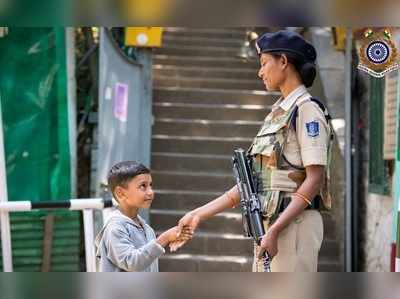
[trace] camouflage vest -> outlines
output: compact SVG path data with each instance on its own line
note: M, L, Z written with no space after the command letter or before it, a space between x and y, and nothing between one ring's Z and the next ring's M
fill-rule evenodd
M289 194L295 192L304 181L306 177L305 168L301 166L296 166L289 163L285 158L283 154L290 128L298 108L297 104L300 100L299 98L296 103L287 111L281 109L281 113L275 117L272 111L265 119L264 123L254 139L253 143L248 150L248 154L252 157L254 175L256 179L256 186L261 203L264 217L272 221L278 216L278 209L283 198ZM324 183L320 193L322 200L322 209L330 210L331 206L331 199L329 189L329 171L327 171ZM328 165L325 169L329 170L331 142L328 148ZM310 99L308 94L304 97L306 101Z

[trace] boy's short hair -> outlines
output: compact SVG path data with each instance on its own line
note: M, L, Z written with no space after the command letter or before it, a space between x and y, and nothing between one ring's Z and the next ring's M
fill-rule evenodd
M113 195L116 200L118 200L114 193L116 187L119 186L126 188L128 183L136 176L143 174L150 174L150 170L142 164L135 161L124 161L116 164L112 166L108 173L107 179L109 188Z

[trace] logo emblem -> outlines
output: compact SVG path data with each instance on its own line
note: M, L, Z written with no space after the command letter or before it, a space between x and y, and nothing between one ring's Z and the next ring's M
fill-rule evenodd
M387 28L383 30L375 31L372 29L367 29L364 33L364 39L362 40L362 44L359 51L359 55L360 61L357 68L368 73L374 77L381 78L390 72L398 69L399 65L397 61L398 55L396 46L392 40L392 36L390 30Z
M315 137L319 135L319 123L316 121L311 121L313 122L306 123L306 127L308 136L313 137Z

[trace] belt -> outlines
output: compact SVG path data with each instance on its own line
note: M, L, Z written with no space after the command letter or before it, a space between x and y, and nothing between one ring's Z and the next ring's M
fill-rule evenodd
M310 210L314 209L317 210L320 208L321 204L321 200L322 200L320 195L318 195L312 200L311 205L306 206L306 210ZM290 203L291 201L291 197L283 197L278 210L279 212L277 213L280 213L284 211Z

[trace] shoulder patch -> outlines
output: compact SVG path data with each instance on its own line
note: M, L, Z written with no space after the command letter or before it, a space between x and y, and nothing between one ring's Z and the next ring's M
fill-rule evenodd
M306 123L306 127L308 136L313 137L315 137L319 135L319 123L317 121L314 121Z

